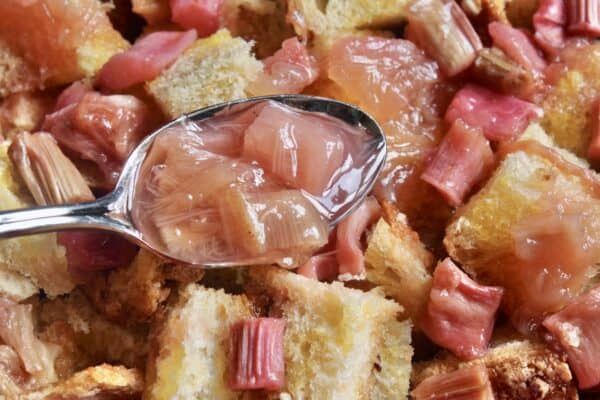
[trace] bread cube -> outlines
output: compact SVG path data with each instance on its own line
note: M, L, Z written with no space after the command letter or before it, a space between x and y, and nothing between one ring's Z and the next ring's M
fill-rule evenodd
M287 320L284 342L286 381L284 392L289 393L294 400L311 399L329 399L386 398L384 393L393 392L395 398L403 398L407 395L408 385L407 379L411 366L410 326L409 322L397 323L396 318L402 307L383 297L377 290L366 292L344 287L340 282L326 284L274 267L255 267L250 270L251 285L271 298L274 302L271 309Z
M391 226L382 218L375 226L368 240L368 244L365 254L365 262L367 279L374 284L382 287L386 295L397 301L405 310L404 315L416 322L427 302L432 282L431 272L434 258L425 248L414 231L409 227L403 214L398 214L399 218Z
M197 41L189 48L168 68L162 71L156 79L146 84L147 89L168 116L174 118L184 113L189 112L214 104L247 97L246 86L255 79L262 68L262 64L254 58L251 52L252 44L240 38L233 38L228 30L222 29L211 36Z
M221 290L217 291L194 284L190 284L179 293L179 300L169 311L164 321L158 329L148 362L145 394L144 398L149 400L186 399L240 399L242 393L229 390L227 372L229 359L230 328L235 322L253 315L248 301L245 296L235 296L227 294Z
M0 3L0 43L0 59L6 69L0 76L0 95L35 89L42 89L67 83L85 77L91 77L113 55L127 48L129 44L112 26L106 13L110 7L99 0L74 0L66 2L62 0L41 0L33 2L20 2L8 1Z

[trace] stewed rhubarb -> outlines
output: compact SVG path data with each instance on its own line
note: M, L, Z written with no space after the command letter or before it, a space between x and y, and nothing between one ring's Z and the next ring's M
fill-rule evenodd
M370 156L364 151L374 141L362 127L354 127L337 119L319 113L298 110L275 102L266 101L254 105L233 107L197 123L190 121L170 128L156 138L141 168L133 213L134 221L149 242L190 263L201 264L239 260L274 263L290 267L301 265L318 249L328 242L330 219L353 200L360 185L372 172Z

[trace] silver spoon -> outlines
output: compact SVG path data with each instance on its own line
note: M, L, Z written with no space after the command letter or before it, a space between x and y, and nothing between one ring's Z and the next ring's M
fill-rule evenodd
M275 101L297 109L323 113L343 121L353 126L362 126L376 141L369 151L373 152L371 171L369 178L359 187L353 200L348 206L341 209L330 219L330 227L335 226L358 206L371 190L384 164L386 155L386 142L382 129L372 117L358 108L348 104L330 99L303 95L272 95L238 100L211 106L182 116L163 126L145 138L130 155L123 168L119 179L113 191L98 200L91 202L30 208L14 211L0 212L0 238L4 238L57 231L77 229L97 229L115 232L124 236L137 244L173 261L182 261L145 240L141 231L134 226L131 214L135 189L140 168L155 138L167 129L190 121L194 122L206 119L233 106L241 106L267 100ZM250 265L248 259L215 263L212 263L203 267L228 267Z

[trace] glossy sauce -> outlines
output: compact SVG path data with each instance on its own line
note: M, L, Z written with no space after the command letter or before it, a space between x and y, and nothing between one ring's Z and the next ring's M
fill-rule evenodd
M189 120L167 129L156 138L140 170L133 208L133 221L147 241L175 257L193 264L206 264L244 260L250 263L276 263L293 268L302 263L327 242L330 221L349 207L357 195L357 191L377 170L375 149L383 146L362 127L354 127L342 121L320 113L297 110L272 101L265 101L249 106L245 105L235 106L197 123Z

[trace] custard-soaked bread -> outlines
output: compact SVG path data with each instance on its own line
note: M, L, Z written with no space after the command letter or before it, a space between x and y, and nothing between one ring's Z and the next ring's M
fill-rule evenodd
M256 79L257 75L262 68L262 64L253 56L251 50L252 44L241 39L232 37L228 30L223 29L207 38L199 39L189 48L168 68L162 71L158 77L146 85L147 89L168 116L174 118L184 113L189 112L214 104L247 97L246 88L248 84Z
M404 308L406 316L416 322L427 302L432 281L431 271L433 266L434 258L425 248L418 238L418 234L409 227L405 215L397 213L390 226L383 217L379 220L368 239L368 244L365 254L365 263L367 279L374 284L382 287L386 295L394 299Z
M164 321L157 326L147 367L145 398L155 400L180 399L218 399L223 400L240 398L242 393L230 390L227 381L227 373L229 354L229 333L231 325L240 320L253 316L251 305L245 296L230 295L221 290L208 289L196 284L190 284L180 292L178 302L168 311Z
M33 132L40 126L47 112L49 112L53 106L55 100L50 94L42 92L19 92L5 98L0 105L0 135L6 139L11 139L22 131Z
M131 264L102 274L97 274L83 289L97 309L110 319L125 324L132 324L149 322L160 306L167 298L171 291L171 283L176 282L187 283L199 281L205 272L200 268L174 264L168 262L145 249L140 250Z
M416 364L413 373L411 381L412 387L416 386L426 378L436 375L450 372L460 368L467 368L481 362L486 366L496 400L509 400L520 399L524 400L577 399L577 389L565 357L552 351L544 344L523 339L505 342L491 348L483 358L467 362L462 362L453 356L446 353L434 360Z
M102 364L76 373L68 379L45 388L24 394L19 397L20 400L40 400L44 399L61 400L72 400L99 399L130 400L139 399L143 388L143 376L140 370L134 369L130 369L120 366L114 366Z
M55 233L26 236L0 240L0 274L5 276L7 280L0 280L0 291L7 294L16 300L21 300L30 296L40 288L51 297L70 292L75 286L68 271L64 247L58 245ZM0 143L0 210L8 210L34 206L33 201L16 175L16 171L7 154L8 142Z
M284 339L286 385L283 391L289 393L294 400L311 399L378 399L388 392L394 392L394 398L405 398L408 388L408 378L411 368L412 349L410 345L410 323L396 323L396 316L403 309L397 303L386 299L376 290L368 292L347 288L339 282L330 284L322 283L276 267L255 267L250 270L251 290L268 295L273 301L271 313L279 314L286 319L286 329Z
M400 24L405 18L410 0L331 0L327 2L316 0L288 0L288 15L298 35L306 35L307 31L311 32L316 35L322 35L332 31L347 31L357 29L386 27Z
M112 26L106 13L109 8L108 4L97 0L37 0L33 1L0 1L0 40L8 51L2 51L3 67L7 69L0 75L0 95L26 90L39 89L62 84L93 75L111 56L127 48L129 44Z

